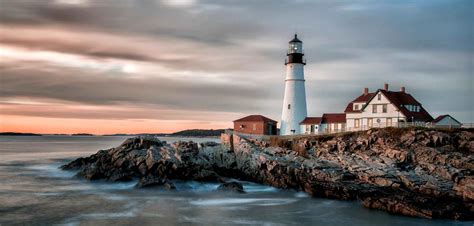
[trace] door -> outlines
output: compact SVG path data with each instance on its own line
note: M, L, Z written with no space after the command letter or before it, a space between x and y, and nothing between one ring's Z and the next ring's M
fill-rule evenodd
M368 128L372 128L373 124L373 119L371 118L366 119L368 120L368 124L367 122L368 125Z

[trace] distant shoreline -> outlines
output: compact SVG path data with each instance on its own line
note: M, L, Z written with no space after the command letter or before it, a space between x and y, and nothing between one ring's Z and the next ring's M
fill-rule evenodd
M2 132L1 131L0 136L42 136L42 134L29 133L25 133L9 132Z
M31 133L9 132L0 132L0 136L100 136L106 137L109 136L151 136L174 137L200 137L204 138L215 137L219 137L221 133L224 133L225 129L211 129L207 130L197 129L188 129L190 130L185 130L172 133L148 133L126 134L107 134L99 135L87 133L63 134L43 134Z

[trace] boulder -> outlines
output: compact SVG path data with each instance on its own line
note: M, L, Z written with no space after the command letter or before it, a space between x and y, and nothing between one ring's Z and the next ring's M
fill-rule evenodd
M221 184L217 189L219 191L228 191L240 193L245 193L243 186L241 183L233 181L234 182L229 182Z
M148 175L146 176L141 178L135 186L136 187L141 188L145 187L160 186L165 184L166 182L166 180L161 178L150 175Z

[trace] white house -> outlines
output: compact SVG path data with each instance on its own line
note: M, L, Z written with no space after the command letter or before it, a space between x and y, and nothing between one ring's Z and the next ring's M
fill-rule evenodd
M304 131L304 134L316 134L320 133L321 129L322 117L307 117L301 122L300 123L301 131Z
M424 125L428 122L433 121L432 117L415 98L406 92L405 87L401 87L400 91L390 91L388 88L388 84L384 84L384 89L380 89L373 93L369 93L367 88L365 88L363 94L352 101L348 104L345 111L346 117L347 131L364 130L376 127L387 127L392 126L396 127L409 121L412 125Z
M301 130L305 134L333 133L346 131L346 113L326 113L321 117L306 117L301 123L300 121Z

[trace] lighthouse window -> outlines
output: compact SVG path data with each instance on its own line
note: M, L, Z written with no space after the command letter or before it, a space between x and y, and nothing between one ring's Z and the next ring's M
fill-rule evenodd
M291 104L288 104L288 109L291 109Z

